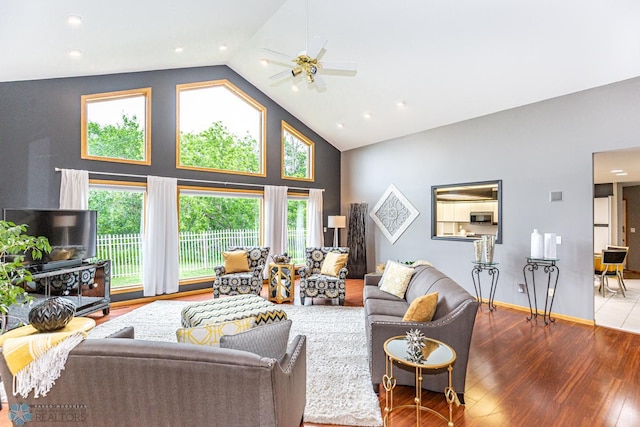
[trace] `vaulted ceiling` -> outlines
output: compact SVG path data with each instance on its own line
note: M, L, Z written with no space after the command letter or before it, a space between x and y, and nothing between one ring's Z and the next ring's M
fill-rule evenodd
M232 0L87 1L83 0L3 0L0 4L0 82L210 65L226 64L342 151L523 105L639 76L640 72L640 2L633 0L590 1L578 0L447 0ZM324 73L327 89L320 91L301 77L272 81L268 77L286 69L284 64L260 64L261 59L269 56L260 48L268 48L294 56L305 49L309 39L317 35L329 40L319 59L356 61L357 73ZM66 22L70 15L82 17L79 25ZM79 56L68 55L77 49Z

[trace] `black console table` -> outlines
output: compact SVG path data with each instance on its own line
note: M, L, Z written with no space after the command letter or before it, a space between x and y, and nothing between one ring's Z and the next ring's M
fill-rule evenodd
M70 300L76 305L76 316L83 316L101 310L105 316L110 312L110 288L111 272L109 259L92 263L84 263L79 266L32 273L33 282L24 285L29 295L37 299L47 298L53 296L61 296Z
M498 263L488 262L480 262L472 261L474 265L472 271L472 278L477 299L479 303L479 307L483 303L482 296L482 292L480 278L480 273L485 270L489 275L491 279L491 284L489 294L488 306L490 311L497 309L494 303L494 299L500 272L497 266Z
M545 298L545 305L543 317L545 325L555 321L551 316L552 306L554 301L559 275L559 269L557 265L558 259L542 259L527 257L527 262L523 269L525 285L530 311L530 317L527 317L528 322L539 315L538 310L535 280L535 273L541 266L547 277L547 284ZM527 277L527 272L530 272L535 310L534 313L531 301Z

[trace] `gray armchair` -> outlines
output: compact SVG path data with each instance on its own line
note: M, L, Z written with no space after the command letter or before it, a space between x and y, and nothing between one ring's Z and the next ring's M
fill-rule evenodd
M305 254L306 262L305 266L299 269L300 283L300 299L303 306L306 297L313 298L321 298L338 299L339 305L344 305L346 292L346 285L345 283L348 272L347 265L340 269L336 276L321 274L322 266L328 253L335 252L342 254L349 254L349 248L345 247L308 247Z
M222 295L254 294L259 295L262 289L262 275L270 249L269 247L256 247L230 246L227 251L243 250L247 251L247 259L250 271L226 274L224 265L214 267L215 277L213 288L214 299Z

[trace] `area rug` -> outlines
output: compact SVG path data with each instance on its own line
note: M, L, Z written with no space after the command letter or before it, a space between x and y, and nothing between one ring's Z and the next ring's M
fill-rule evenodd
M280 305L292 322L291 336L302 334L307 336L307 402L304 414L304 421L311 423L363 426L382 426L382 419L378 399L372 388L370 374L368 368L363 307L315 306L302 306ZM89 334L89 338L102 338L126 326L134 326L136 339L176 342L175 330L180 327L180 311L189 302L177 301L156 301L98 326Z

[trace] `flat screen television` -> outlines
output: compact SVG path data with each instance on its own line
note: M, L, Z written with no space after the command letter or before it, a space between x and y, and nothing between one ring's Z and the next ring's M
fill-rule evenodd
M84 259L96 257L97 227L97 210L64 210L42 209L22 209L4 208L4 220L19 224L27 225L27 234L33 236L43 236L47 238L51 246L51 252L39 260L34 260L27 256L24 261L28 263L35 269L44 270L81 265Z

